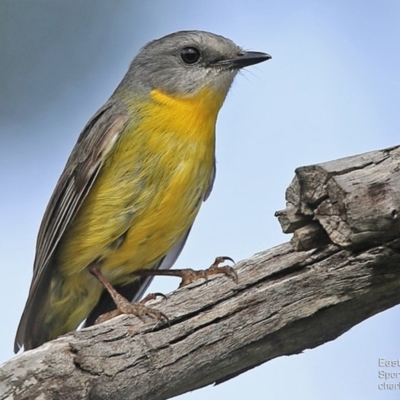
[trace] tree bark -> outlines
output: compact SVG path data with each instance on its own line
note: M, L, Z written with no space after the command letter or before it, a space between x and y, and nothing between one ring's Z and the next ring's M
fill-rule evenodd
M294 354L334 339L366 318L400 303L400 252L399 225L400 195L399 146L327 163L297 169L295 178L287 191L287 209L276 213L285 232L294 233L292 241L258 254L237 264L238 284L223 275L210 278L208 282L198 281L148 305L165 313L170 319L170 326L152 321L143 322L132 316L121 316L102 324L65 335L34 350L28 351L3 364L0 370L0 399L166 399L209 384L222 382L278 356Z
M344 248L355 250L369 247L374 244L386 243L399 236L400 220L400 147L396 146L385 150L371 152L321 164L297 168L295 177L286 192L287 206L285 210L275 213L278 218L285 233L294 233L292 244L296 250L304 250L318 247L327 243L332 243Z

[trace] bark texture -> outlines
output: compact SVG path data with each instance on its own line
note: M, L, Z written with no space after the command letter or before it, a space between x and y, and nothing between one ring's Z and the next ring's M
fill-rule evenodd
M334 161L311 166L301 167L296 170L296 175L286 192L287 206L285 210L275 213L278 218L285 233L294 233L292 244L296 250L304 250L317 247L327 243L332 243L344 248L357 250L368 247L374 244L383 244L398 237L400 230L400 147L396 146L385 150L371 152Z
M37 349L21 354L0 367L0 399L166 399L209 384L222 382L277 356L294 354L334 339L364 319L400 303L400 251L399 226L400 196L399 147L330 162L297 169L296 176L287 191L287 208L277 213L284 231L294 233L292 242L267 250L237 264L239 284L224 276L215 276L207 282L200 281L172 293L166 298L148 304L170 316L171 324L154 326L154 320L143 323L131 316L122 316L99 325L66 335Z

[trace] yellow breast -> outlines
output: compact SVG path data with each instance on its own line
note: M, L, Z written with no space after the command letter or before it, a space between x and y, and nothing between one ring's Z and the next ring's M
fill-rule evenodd
M134 121L126 126L118 142L110 154L74 221L60 244L59 258L61 262L61 268L66 275L71 276L84 270L92 261L101 260L103 272L113 284L125 283L133 279L128 274L139 268L150 268L173 247L192 225L210 183L214 162L215 138L215 122L223 99L208 90L203 90L198 96L183 99L169 96L159 91L151 91L151 100L140 105L140 122Z

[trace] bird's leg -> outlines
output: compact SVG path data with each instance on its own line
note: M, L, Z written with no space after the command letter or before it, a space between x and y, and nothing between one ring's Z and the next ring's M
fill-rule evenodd
M94 264L89 267L91 274L95 276L108 292L116 305L117 309L104 314L97 318L95 324L103 322L121 314L133 314L143 321L145 316L149 316L159 320L164 320L169 324L169 320L167 316L159 311L153 309L145 306L143 302L137 303L131 303L126 298L119 294L102 273L99 264ZM159 294L157 293L151 298L154 298ZM147 301L151 299L146 297L147 298L143 299Z
M149 269L137 270L132 273L140 276L174 276L181 277L181 282L179 287L185 286L191 283L200 278L207 280L209 276L222 273L232 278L236 284L238 281L238 277L236 271L231 267L226 265L222 266L218 266L223 262L228 260L234 263L233 259L225 256L221 256L216 258L214 262L209 268L204 270L182 269L158 270L160 269Z

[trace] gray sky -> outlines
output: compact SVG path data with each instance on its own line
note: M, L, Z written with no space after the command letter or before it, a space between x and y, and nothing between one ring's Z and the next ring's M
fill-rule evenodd
M226 254L238 260L291 239L282 234L274 212L285 207L284 192L293 177L295 167L334 159L398 144L400 115L400 4L399 0L276 1L247 0L242 2L202 0L198 2L157 0L151 2L120 0L104 1L2 0L0 4L0 264L2 273L0 292L2 321L1 330L0 363L12 357L12 343L29 288L37 231L47 202L79 132L90 117L107 99L121 79L134 55L149 40L183 29L202 29L227 36L246 49L268 52L273 60L248 69L238 76L220 115L217 128L217 178L213 193L200 212L189 240L175 267L207 267L217 255ZM378 391L378 357L400 359L400 308L396 307L367 320L334 341L296 356L278 358L220 386L207 388L178 397L185 400L230 398L275 399L343 399L390 400L399 398L399 391ZM178 281L171 279L156 279L150 290L168 292L176 288Z

